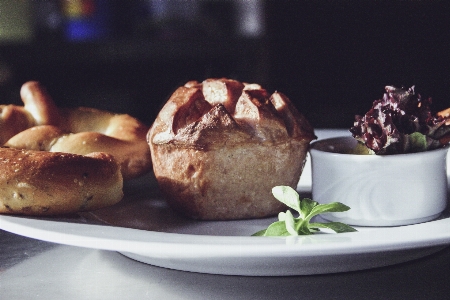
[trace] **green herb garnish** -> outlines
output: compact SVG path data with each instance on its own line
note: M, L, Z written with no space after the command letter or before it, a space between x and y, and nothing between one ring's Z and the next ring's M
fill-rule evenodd
M358 231L350 226L340 222L336 222L318 223L319 222L309 223L313 217L322 213L333 212L343 212L349 210L349 207L339 202L335 202L326 204L321 204L308 198L300 199L299 194L292 188L288 186L277 186L272 189L273 196L278 200L299 213L299 217L295 218L290 209L285 212L280 212L278 216L279 221L275 222L268 226L269 227L252 235L255 236L284 236L309 235L318 231L322 228L330 229L337 233L351 232Z

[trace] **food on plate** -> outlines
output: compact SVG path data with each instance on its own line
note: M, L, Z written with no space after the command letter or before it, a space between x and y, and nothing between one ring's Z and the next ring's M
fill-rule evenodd
M148 134L147 138L151 151L154 172L161 190L172 208L191 218L207 220L226 220L264 217L276 214L286 206L272 197L271 190L273 186L283 185L295 188L302 172L310 142L315 139L314 130L284 94L276 92L271 95L258 84L248 84L229 79L208 79L202 82L192 81L178 88L172 95L159 113Z
M292 188L288 186L277 186L272 189L273 196L281 202L285 204L290 208L285 212L280 212L277 221L269 225L268 228L257 232L252 236L287 236L310 235L323 229L329 229L337 233L354 232L358 230L346 224L339 222L310 222L312 218L320 214L332 212L343 212L347 211L351 208L339 202L334 202L325 204L321 204L308 198L300 199L299 194ZM290 210L296 211L299 215L296 219Z
M121 200L123 196L122 188L123 184L122 176L118 165L110 154L102 153L92 153L84 156L66 153L54 153L30 150L22 150L7 148L0 148L0 213L31 215L53 215L73 213L81 211L91 210L115 204Z
M354 126L350 130L354 138L355 138L367 147L371 153L378 154L386 154L409 153L430 150L442 147L450 142L450 108L433 115L430 108L431 104L431 98L423 98L415 92L414 86L408 89L398 88L390 86L385 87L386 92L382 99L374 101L371 109L363 116L356 115Z
M31 81L22 85L21 96L25 106L5 105L0 106L0 144L11 148L43 151L50 152L60 152L84 155L93 152L105 152L111 154L120 166L123 177L126 180L140 176L151 170L151 161L150 152L145 138L149 128L138 120L126 114L116 114L91 108L82 107L70 109L58 109L50 96L38 82Z

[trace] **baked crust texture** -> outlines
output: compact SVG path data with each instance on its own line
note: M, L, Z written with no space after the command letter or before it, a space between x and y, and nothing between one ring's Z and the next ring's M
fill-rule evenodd
M112 205L120 201L123 196L123 181L119 166L111 155L104 153L92 153L85 156L66 153L54 153L30 150L22 150L6 148L1 148L0 167L2 171L0 175L0 213L31 215L54 215L67 214L96 209Z
M176 90L159 113L147 136L152 156L153 169L161 189L172 208L191 218L207 220L221 220L259 218L276 214L285 207L271 195L271 189L278 185L288 185L295 188L302 172L310 142L315 139L314 130L305 118L297 110L286 96L277 92L270 95L260 85L243 83L233 80L223 79L208 79L200 83L195 81L189 82Z
M7 105L0 105L0 146L6 146L12 148L53 152L63 152L84 155L93 152L105 152L112 155L120 166L124 180L132 179L148 173L151 169L151 159L146 137L149 127L128 114L117 114L92 108L81 107L73 108L57 108L51 97L39 82L31 81L22 85L21 96L25 106Z

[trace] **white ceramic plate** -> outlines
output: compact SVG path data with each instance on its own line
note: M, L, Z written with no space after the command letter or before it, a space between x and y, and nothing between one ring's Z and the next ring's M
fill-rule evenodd
M180 270L204 273L257 276L280 276L330 273L367 269L399 263L422 257L435 252L450 244L450 214L448 210L437 220L409 226L377 228L358 228L359 232L339 234L318 234L310 236L279 238L253 237L249 235L269 225L274 219L265 219L242 221L209 222L188 220L176 215L152 190L142 186L143 182L138 182L133 186L127 187L128 197L120 206L109 208L90 215L108 225L99 224L87 215L80 219L64 218L32 218L0 215L0 228L21 235L41 240L67 245L117 251L133 259L152 265ZM319 138L347 134L341 131L317 131ZM299 185L300 190L308 191L308 178L303 178ZM306 169L305 177L309 176Z

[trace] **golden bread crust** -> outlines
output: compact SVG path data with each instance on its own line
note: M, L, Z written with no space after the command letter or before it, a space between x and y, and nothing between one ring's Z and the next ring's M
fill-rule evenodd
M21 95L24 103L23 107L10 105L6 106L0 106L0 144L11 148L57 152L64 152L83 155L93 152L106 152L113 155L121 167L122 176L126 180L141 176L151 170L151 156L145 139L149 128L138 120L126 114L115 114L97 109L81 107L70 109L58 109L43 87L36 82L27 82L22 86Z
M210 220L221 220L265 217L278 213L284 206L271 195L271 188L278 185L296 186L302 171L310 141L315 138L313 129L305 118L299 113L286 96L280 93L269 94L257 84L247 84L227 79L209 79L201 83L193 81L177 89L159 113L147 136L152 156L153 168L157 180L171 207L192 218Z
M73 213L81 211L92 210L115 204L121 200L123 196L122 188L123 184L122 176L119 167L111 155L104 153L94 153L84 156L66 153L53 153L38 151L0 148L0 198L0 213L32 215L52 215Z

